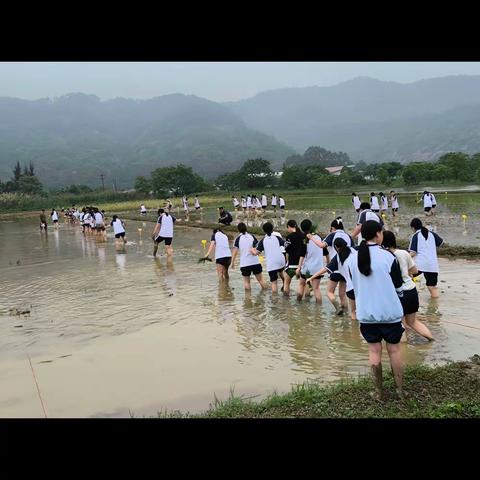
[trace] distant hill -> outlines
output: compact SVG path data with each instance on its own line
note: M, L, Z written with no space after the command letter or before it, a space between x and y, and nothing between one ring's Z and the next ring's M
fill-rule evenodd
M287 156L297 153L291 147L279 142L273 137L246 127L244 121L223 105L191 95L173 94L146 100L122 99L102 101L96 96L77 93L51 100L47 99L32 101L0 97L0 179L5 180L11 176L11 169L18 159L22 164L32 161L42 182L49 186L79 183L97 187L100 183L100 173L105 174L105 181L110 187L115 177L118 187L131 187L135 176L148 174L157 167L182 163L193 167L195 171L208 178L237 169L249 158L262 157L272 161L273 166L279 167Z
M312 145L320 145L326 149L344 151L355 161L364 160L368 162L393 160L410 161L423 157L433 158L446 151L458 150L476 154L480 140L480 131L477 116L480 100L480 76L451 76L424 80L408 84L381 81L366 77L361 77L330 87L314 87L281 89L262 93L250 99L225 104L250 127L274 136L302 151Z

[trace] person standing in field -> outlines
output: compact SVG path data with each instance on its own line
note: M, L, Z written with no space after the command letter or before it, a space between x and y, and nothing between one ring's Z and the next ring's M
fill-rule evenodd
M283 285L284 279L285 257L283 251L284 244L285 242L283 238L273 234L274 229L272 223L266 222L262 227L265 234L264 238L251 250L252 254L257 255L264 251L265 253L265 259L270 280L272 293L276 294L278 290L277 282L280 277Z
M170 214L163 209L159 209L157 222L153 232L154 247L153 254L154 258L156 256L158 249L160 243L165 242L165 247L167 258L172 257L173 253L172 240L173 242L173 226L176 220L174 216Z
M125 238L125 224L117 215L113 215L112 220L110 224L113 228L114 229L114 233L116 240L116 244L118 240L122 239L123 243L126 244L127 242Z
M395 216L396 216L397 212L398 212L399 206L397 195L393 190L390 193L390 199L392 210L392 215Z
M103 234L105 231L104 221L104 217L100 211L96 208L94 210L95 225L95 229L97 234Z
M47 232L48 224L47 225L47 220L45 212L45 208L44 210L43 208L39 216L40 220L40 231L45 230L45 232Z
M419 309L419 298L415 283L412 279L413 275L418 275L418 270L410 254L405 250L397 249L396 240L394 233L390 231L383 231L383 237L382 246L395 255L399 263L403 281L402 290L404 295L400 298L404 315L404 324L415 331L422 336L432 342L433 337L427 326L423 323L416 319L416 315Z
M358 195L357 196L355 192L352 192L352 201L354 208L357 213L359 213L360 209L361 201Z
M433 193L429 192L430 198L431 198L432 206L432 210L431 208L432 215L435 215L435 211L437 204L435 196Z
M385 212L385 213L388 212L388 200L387 196L382 193L384 192L380 192L379 194L380 198L380 209L382 213Z
M209 248L204 258L209 258L210 253L215 249L215 261L217 270L217 274L220 282L227 281L229 280L229 275L228 270L231 264L232 259L232 255L229 244L228 236L223 232L221 228L215 228L211 237Z
M287 221L287 231L289 232L287 236L284 244L286 255L286 263L284 279L284 295L289 297L291 282L294 276L300 277L300 275L296 273L298 268L303 262L306 252L305 236L299 228L295 220L292 219Z
M268 205L268 201L267 197L263 192L261 195L261 205L264 212L266 210Z
M379 213L380 209L380 207L378 199L374 192L371 192L370 201L371 206L371 210L375 213Z
M271 199L271 205L274 211L274 213L276 213L277 203L277 196L273 193L272 192Z
M258 244L258 241L252 233L250 235L244 222L238 224L237 228L240 234L235 240L234 244L231 264L231 268L235 269L235 261L238 254L240 255L240 268L243 279L245 291L251 291L250 275L253 274L263 290L267 288L267 287L263 279L262 270L262 266L257 256L252 254L251 250Z
M140 213L142 216L146 216L147 214L147 210L144 204L141 204L140 209Z
M424 191L421 198L416 202L419 203L423 201L424 211L426 216L431 216L432 214L431 209L432 211L432 199L428 191Z
M244 216L247 210L247 202L246 198L242 195L241 198L241 207L243 210Z
M420 219L415 218L411 221L410 226L414 232L411 238L408 250L410 254L415 260L418 270L418 275L423 274L426 281L426 284L432 298L439 298L439 291L437 286L439 269L437 253L437 248L443 244L443 239L437 234L424 227Z
M281 210L285 210L286 206L285 201L282 196L279 196L279 205Z
M196 194L194 201L195 210L197 211L201 209L200 203L197 195Z
M363 202L360 206L360 212L357 220L357 224L351 234L352 239L356 238L360 235L359 239L361 242L361 230L362 226L366 221L373 220L379 222L382 227L385 225L381 217L372 211L368 202Z
M370 219L362 225L361 233L363 239L359 247L355 262L350 263L350 270L355 296L357 318L360 324L361 334L368 344L370 365L375 387L374 398L379 399L383 398L382 355L382 341L385 341L395 381L398 396L403 399L403 362L399 343L404 331L402 324L403 310L399 297L402 293L403 279L398 261L394 255L380 246L383 240L383 232L380 223Z
M237 196L232 195L232 201L234 209L234 210L238 210L240 205L240 203L236 197Z
M50 215L54 225L54 228L58 228L58 215L57 211L53 208L51 213Z

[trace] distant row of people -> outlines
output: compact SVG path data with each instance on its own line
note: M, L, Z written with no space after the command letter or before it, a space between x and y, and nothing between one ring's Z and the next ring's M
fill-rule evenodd
M370 193L369 202L371 206L371 210L376 213L379 213L388 211L389 205L389 199L391 207L393 216L396 216L399 208L398 198L396 193L392 190L389 195L389 197L382 192L379 193L378 196L373 192ZM362 202L359 196L354 192L352 192L352 201L354 208L357 213L360 211L360 206Z
M253 194L242 195L239 201L236 195L232 195L232 203L235 210L242 211L242 209L244 213L249 213L253 211L260 211L268 209L268 197L263 193L258 196ZM284 199L281 195L277 196L275 193L271 193L270 204L273 210L276 211L277 207L282 210L286 209L286 204Z

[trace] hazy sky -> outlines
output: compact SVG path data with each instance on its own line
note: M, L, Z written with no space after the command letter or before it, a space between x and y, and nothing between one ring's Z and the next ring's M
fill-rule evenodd
M405 83L432 77L463 74L480 75L480 62L347 62L272 62L176 63L133 63L129 62L121 63L72 63L4 63L0 64L0 96L16 97L30 99L59 96L73 92L81 92L96 95L103 99L118 97L139 98L149 98L171 93L193 94L216 101L229 101L250 97L262 91L285 87L318 85L323 86L332 85L359 76L366 76Z

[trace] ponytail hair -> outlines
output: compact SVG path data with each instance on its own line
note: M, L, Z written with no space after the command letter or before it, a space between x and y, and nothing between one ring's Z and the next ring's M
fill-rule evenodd
M361 232L363 239L358 249L358 269L363 275L368 276L371 274L371 260L369 248L366 241L372 240L377 234L377 233L382 231L382 227L380 223L374 220L369 220L362 225Z
M384 231L383 233L383 237L382 246L387 249L392 248L396 249L397 247L395 234L393 232L389 231Z
M267 236L271 236L271 235L273 232L273 227L272 223L268 222L267 222L262 226L263 230Z
M301 222L300 227L304 234L312 233L313 225L310 219L305 219Z
M371 208L371 204L368 202L362 202L360 206L360 210L369 210Z
M419 218L415 218L411 220L410 227L414 228L416 231L421 230L421 232L423 236L425 239L426 241L428 238L428 234L429 232L427 228L423 226L422 222Z
M350 254L351 252L346 242L343 238L339 237L337 237L334 242L334 247L336 248L340 262L343 264Z
M337 230L344 230L343 221L341 217L337 217L336 219L331 222L331 228L335 228Z
M237 228L240 234L245 234L247 231L247 227L245 223L241 222L237 225Z

